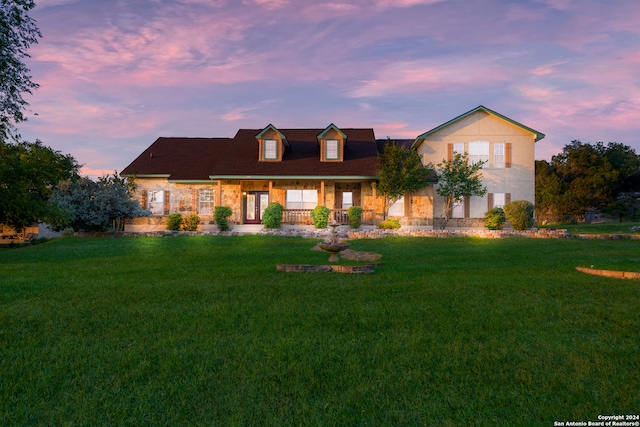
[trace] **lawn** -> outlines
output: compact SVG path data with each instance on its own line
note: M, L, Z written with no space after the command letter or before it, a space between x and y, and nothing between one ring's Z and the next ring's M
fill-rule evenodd
M640 226L640 222L623 222L609 221L611 222L594 223L560 224L544 226L540 226L540 228L553 228L566 229L573 234L638 234L638 232L633 232L629 229L634 226Z
M640 368L640 283L580 274L574 266L640 271L640 241L436 238L392 238L352 241L352 249L381 253L384 264L368 275L276 272L276 263L326 264L327 254L310 250L316 240L270 236L188 236L147 238L63 238L30 247L0 250L0 425L126 425L315 425L553 426L555 421L596 421L599 414L632 414L640 412L639 374Z

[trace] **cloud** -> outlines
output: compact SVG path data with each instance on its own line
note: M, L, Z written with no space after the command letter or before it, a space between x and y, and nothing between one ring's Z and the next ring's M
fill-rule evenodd
M376 5L381 8L404 8L421 5L429 5L446 1L444 0L377 0Z
M349 95L356 98L367 97L376 97L388 95L407 95L436 90L451 90L474 86L486 86L507 80L508 76L504 69L493 59L487 56L465 57L459 56L457 57L397 62L380 68L374 75L372 79L362 81L358 87L350 91Z

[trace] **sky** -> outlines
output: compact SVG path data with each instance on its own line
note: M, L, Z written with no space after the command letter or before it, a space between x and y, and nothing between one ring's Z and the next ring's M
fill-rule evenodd
M271 124L279 128L324 128L331 123L344 128L373 128L377 138L411 139L482 104L547 136L536 144L536 159L548 160L573 140L592 143L615 141L632 147L640 154L640 2L636 0L126 0L38 0L32 12L44 37L30 49L27 64L39 89L25 98L29 104L29 120L18 127L24 139L37 140L83 163L82 174L94 177L122 170L159 137L233 137L239 128L261 129Z

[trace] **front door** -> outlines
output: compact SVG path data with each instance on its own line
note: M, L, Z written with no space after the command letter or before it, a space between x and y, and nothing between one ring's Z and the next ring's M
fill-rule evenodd
M245 200L244 219L244 223L251 224L260 224L262 219L262 215L269 202L269 193L267 192L251 191L253 192L247 192Z

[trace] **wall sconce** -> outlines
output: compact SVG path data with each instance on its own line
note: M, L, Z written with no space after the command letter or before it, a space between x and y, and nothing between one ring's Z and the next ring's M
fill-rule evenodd
M248 194L246 193L248 192L244 191L242 192L243 196L246 196Z

